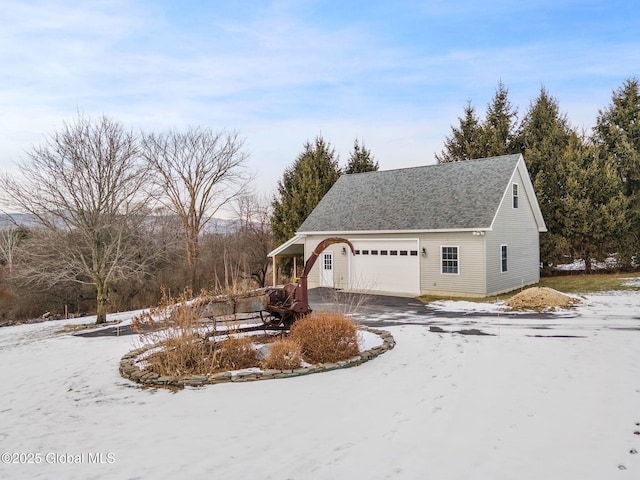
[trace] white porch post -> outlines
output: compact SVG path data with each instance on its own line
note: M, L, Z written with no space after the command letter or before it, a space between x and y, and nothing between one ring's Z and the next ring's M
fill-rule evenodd
M293 260L294 266L293 265L294 274L294 278L296 278L298 277L297 272L297 257L295 256L293 256Z
M273 258L272 256L272 286L275 287L276 285L277 274L276 271L277 268L276 263L276 257L275 254Z

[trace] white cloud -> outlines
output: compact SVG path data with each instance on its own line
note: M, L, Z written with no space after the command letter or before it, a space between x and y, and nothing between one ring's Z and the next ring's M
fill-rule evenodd
M377 23L364 14L354 22L335 17L316 18L311 14L325 6L320 2L256 2L234 6L204 5L125 1L72 4L64 1L6 1L0 13L0 61L4 68L0 83L0 170L7 167L46 134L80 111L90 115L107 114L134 128L160 129L195 124L217 129L238 129L252 149L254 166L270 189L302 148L303 143L321 132L346 159L355 136L363 138L384 169L430 163L469 99L481 114L501 79L509 89L512 102L522 113L544 84L573 122L589 128L615 88L634 72L625 70L640 63L640 49L633 43L583 43L571 38L551 39L503 38L498 42L459 41L455 43L427 44L426 38L400 39L401 32L383 31L384 18ZM444 2L431 5L428 15L446 16L461 5ZM405 15L424 15L417 3L403 6ZM465 17L483 14L465 10ZM501 8L499 3L486 8L491 11ZM545 0L535 8L549 7Z

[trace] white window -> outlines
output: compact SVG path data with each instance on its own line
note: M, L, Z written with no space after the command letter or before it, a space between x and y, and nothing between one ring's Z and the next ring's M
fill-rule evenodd
M508 270L508 246L506 245L501 245L501 272L507 272Z
M512 186L512 192L513 204L513 208L518 208L518 184L515 184L515 182Z
M459 263L458 246L441 246L442 257L442 274L459 274Z

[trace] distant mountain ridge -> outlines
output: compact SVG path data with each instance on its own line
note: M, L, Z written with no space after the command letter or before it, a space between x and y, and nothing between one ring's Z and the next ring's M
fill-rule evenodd
M14 214L8 214L0 213L0 229L3 229L17 226L29 227L34 225L35 221L33 215L16 213Z
M30 214L23 214L19 213L13 214L0 213L0 230L17 226L26 227L33 227L36 223L34 216ZM239 220L235 219L213 218L207 225L205 228L205 232L210 233L216 233L225 234L232 233L238 230L239 226Z

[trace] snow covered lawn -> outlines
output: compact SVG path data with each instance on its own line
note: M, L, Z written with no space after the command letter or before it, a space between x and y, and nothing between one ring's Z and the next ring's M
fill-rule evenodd
M482 316L457 321L448 316L439 333L422 324L426 317L416 318L415 324L387 327L397 342L395 349L359 367L289 379L212 386L175 392L159 389L142 389L119 376L120 357L137 345L133 336L84 338L59 333L61 322L0 328L0 451L23 455L3 455L0 478L126 479L131 478L322 479L578 479L640 479L640 446L640 390L640 291L589 296L574 312L541 319L504 317L488 308ZM476 328L492 335L481 336L452 333L463 328ZM7 459L39 462L30 464L4 463ZM441 307L455 312L456 302Z

